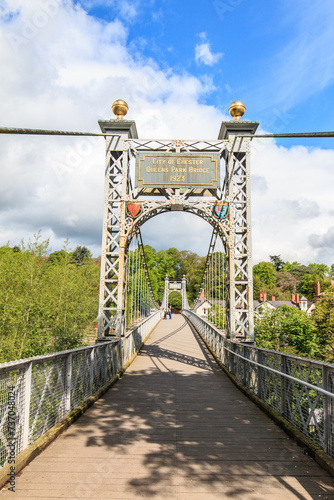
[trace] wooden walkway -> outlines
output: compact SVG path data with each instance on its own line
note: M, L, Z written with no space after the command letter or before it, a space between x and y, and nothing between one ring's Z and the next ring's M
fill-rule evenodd
M129 499L208 500L229 498L246 500L275 499L334 499L334 481L328 475L232 384L207 353L201 342L193 333L182 316L174 315L172 320L161 321L143 350L119 382L25 469L17 480L16 493L1 491L0 500L9 498L18 499Z

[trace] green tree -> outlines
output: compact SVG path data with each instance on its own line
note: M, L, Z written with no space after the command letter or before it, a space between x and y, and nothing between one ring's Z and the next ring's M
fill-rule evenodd
M330 362L334 362L334 287L331 286L322 297L322 298L317 301L315 305L315 309L312 314L313 315L313 319L317 334L317 338L319 349L319 356L323 359Z
M281 271L277 272L276 279L276 283L279 288L284 292L287 291L292 292L296 290L297 286L297 279L289 272L283 269Z
M273 310L265 309L262 314L255 317L255 338L256 344L260 347L306 356L313 357L316 355L318 348L316 333L311 317L299 309L287 306L283 306Z
M170 292L168 299L169 305L171 305L173 309L177 309L177 310L181 311L182 307L182 297L180 293L178 292L172 292L171 294Z
M330 276L333 280L334 276L334 264L331 264L330 271Z
M326 290L330 285L330 278L325 279L321 278L318 274L305 274L301 280L298 287L298 291L301 295L305 295L308 300L313 300L316 292L316 286L319 281L320 287L322 291Z
M220 329L222 330L226 328L226 313L225 308L224 308L218 304L213 304L211 308L208 311L208 320Z
M189 251L184 250L179 252L180 256L180 278L185 274L187 281L187 295L189 303L190 304L197 298L199 291L204 270L206 258L198 256L197 254Z
M260 296L260 292L262 289L262 283L260 278L256 275L254 275L253 280L253 292L254 298L255 300L259 300Z
M263 285L264 286L275 286L276 278L276 270L274 264L273 264L269 262L261 262L258 264L254 265L253 270L253 274L258 277Z
M81 265L89 260L91 260L92 256L90 251L87 247L83 246L77 246L75 250L72 252L71 257L71 261L77 265Z
M271 263L275 266L276 271L281 271L279 270L283 269L285 263L284 262L281 258L280 255L269 255Z
M21 242L20 252L7 246L0 248L0 362L34 356L82 345L82 341L85 330L96 318L98 304L99 268L90 260L84 261L81 266L73 265L71 254L65 250L48 255L50 251L48 240L42 241L39 232L33 241L29 241L27 245Z
M318 275L321 279L325 279L329 277L331 272L329 267L327 265L323 264L311 263L308 267L312 270L314 274Z

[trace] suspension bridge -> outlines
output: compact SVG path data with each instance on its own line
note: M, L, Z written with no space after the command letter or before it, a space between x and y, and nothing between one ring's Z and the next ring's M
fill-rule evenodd
M233 121L223 122L217 140L138 140L135 122L123 119L128 109L125 101L116 101L112 107L117 119L99 122L106 145L105 192L97 343L92 346L1 364L0 371L1 417L0 426L1 495L6 498L15 493L17 498L127 498L210 499L231 497L252 499L271 498L334 498L333 393L334 369L332 365L258 348L254 343L251 230L250 146L259 123L240 120L245 108L239 101L231 106ZM213 227L199 296L190 309L187 297L185 276L179 281L173 281L166 275L163 302L159 305L153 295L140 228L150 218L169 211L184 211L202 218ZM169 294L176 291L182 295L182 314L165 320L163 312L169 307ZM56 131L1 129L2 133L49 133L54 136ZM205 298L211 303L210 314L195 314Z

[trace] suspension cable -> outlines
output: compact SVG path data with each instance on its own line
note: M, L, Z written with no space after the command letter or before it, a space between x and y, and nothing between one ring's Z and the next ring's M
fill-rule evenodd
M220 329L225 327L226 308L225 299L225 261L222 241L215 229L213 229L203 274L201 285L197 299L194 302L193 309L195 309L200 302L201 290L204 290L204 294L207 300L211 302L211 307L210 312L208 309L208 320Z
M58 136L84 136L101 137L114 136L118 134L106 133L102 133L82 132L72 131L50 130L38 129L16 128L0 127L0 134L23 135L35 135ZM281 133L250 135L240 135L236 134L236 137L267 138L323 138L334 137L334 132L331 131L327 132L313 132L291 133Z

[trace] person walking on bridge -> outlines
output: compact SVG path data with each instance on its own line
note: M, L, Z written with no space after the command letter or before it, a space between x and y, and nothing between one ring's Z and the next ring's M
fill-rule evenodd
M170 306L169 309L169 316L171 320L172 318L172 306Z

